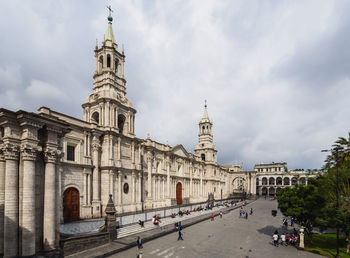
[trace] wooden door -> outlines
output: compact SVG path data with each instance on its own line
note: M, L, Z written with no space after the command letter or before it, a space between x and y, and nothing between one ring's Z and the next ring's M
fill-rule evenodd
M182 185L183 184L179 183L176 185L176 195L177 205L181 205L182 203Z
M80 206L79 193L77 189L71 187L71 188L66 189L64 193L63 204L63 212L64 222L67 222L77 220L80 218L80 214L79 209L80 211Z

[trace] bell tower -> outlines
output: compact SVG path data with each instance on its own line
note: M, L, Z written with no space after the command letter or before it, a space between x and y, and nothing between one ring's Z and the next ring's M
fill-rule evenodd
M94 123L102 129L114 130L124 135L134 136L134 124L136 111L132 106L131 101L126 98L126 81L124 75L124 66L125 60L124 49L120 50L114 36L112 25L113 19L111 15L111 9L109 8L107 31L100 47L96 41L95 53L96 63L96 70L93 76L93 93L88 96L85 102L82 106L84 110L84 120L91 123Z
M199 123L199 132L198 136L199 138L199 142L195 148L195 154L201 157L201 160L207 162L213 163L217 163L217 150L213 143L213 138L212 127L213 125L209 118L208 114L206 101L205 100L204 112L203 116Z

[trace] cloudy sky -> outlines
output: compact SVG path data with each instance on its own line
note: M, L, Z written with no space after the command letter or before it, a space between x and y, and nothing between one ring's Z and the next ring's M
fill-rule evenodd
M15 110L23 109L34 112L41 106L47 106L54 110L79 118L83 115L81 105L92 90L92 77L95 68L94 49L96 38L100 43L107 28L107 5L113 5L113 28L118 45L125 47L126 63L127 95L137 110L136 135L144 139L148 132L154 140L172 145L182 143L187 150L192 152L197 142L199 121L203 113L204 100L208 100L208 113L214 124L214 139L220 164L243 164L245 169L250 169L257 163L286 161L289 168L320 168L326 155L319 150L329 147L340 136L345 136L349 133L350 101L350 1L344 1L190 1L186 0L160 1L66 1L31 1L1 0L0 8L0 107Z

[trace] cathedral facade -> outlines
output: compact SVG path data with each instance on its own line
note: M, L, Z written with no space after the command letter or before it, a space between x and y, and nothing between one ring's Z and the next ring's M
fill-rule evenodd
M171 146L154 141L148 137L142 140L135 135L135 110L126 95L126 81L124 77L125 51L120 50L115 40L112 28L112 17L108 17L108 28L101 45L95 47L96 71L93 76L93 91L82 105L84 117L82 120L57 112L46 107L39 108L37 114L20 110L16 112L0 108L0 252L4 257L23 256L30 256L42 250L51 250L57 248L60 237L59 224L78 219L102 217L110 194L112 197L119 215L161 207L202 202L208 200L208 194L214 194L215 199L224 199L230 196L233 177L242 176L246 178L251 193L255 193L255 174L244 175L242 171L231 173L227 167L217 165L217 150L213 143L213 124L209 118L206 104L203 116L199 123L198 143L193 153L188 152L182 145Z

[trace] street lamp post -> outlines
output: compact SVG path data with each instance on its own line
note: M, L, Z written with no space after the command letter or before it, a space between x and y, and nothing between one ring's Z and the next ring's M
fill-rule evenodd
M335 157L336 161L335 165L336 169L336 211L337 217L338 219L339 211L339 180L338 161L338 151L343 149L339 147L335 147L335 148L328 150L323 150L320 152L335 152ZM339 233L340 229L339 228L339 224L337 220L336 227L336 238L337 252L335 257L340 257L339 252Z

